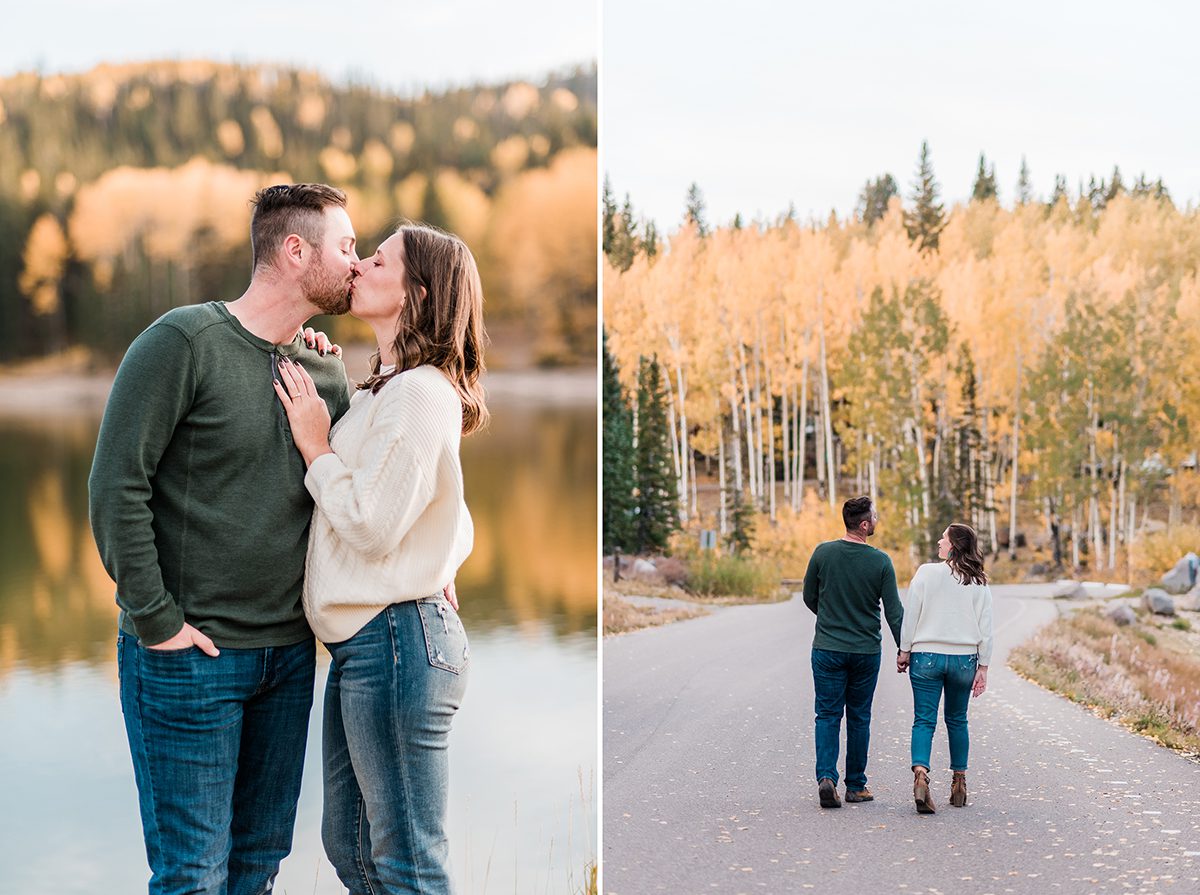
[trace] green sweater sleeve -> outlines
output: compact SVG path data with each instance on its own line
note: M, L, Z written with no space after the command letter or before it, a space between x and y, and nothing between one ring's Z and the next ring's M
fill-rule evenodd
M178 633L184 624L184 615L174 596L166 589L159 564L151 509L152 479L179 422L190 408L196 387L195 364L189 339L171 324L159 322L151 326L132 343L118 370L102 421L89 482L90 522L103 564L116 583L118 605L125 611L140 639L151 645L163 642Z
M901 641L901 628L903 617L903 607L899 597L896 577L894 567L889 557L885 557L885 563L881 577L881 597L886 620L899 650Z
M803 586L803 597L805 605L815 614L818 610L820 581L819 580L819 565L815 549L810 558L805 574Z

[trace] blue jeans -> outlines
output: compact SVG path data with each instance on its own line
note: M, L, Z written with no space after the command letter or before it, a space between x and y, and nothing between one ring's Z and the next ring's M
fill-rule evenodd
M837 768L839 753L841 722L845 715L847 747L845 780L847 789L855 791L865 789L867 783L866 770L869 746L871 710L880 664L880 653L861 654L812 648L812 665L815 693L815 709L816 779L830 778L836 786L839 779Z
M351 895L448 895L453 891L448 870L449 847L444 827L448 792L447 748L452 719L461 702L466 686L469 647L461 621L446 599L439 595L388 606L349 640L327 645L332 659L325 694L324 725L324 809L322 836L328 857Z
M175 651L145 649L137 638L122 632L118 637L120 696L137 784L147 857L152 873L148 888L151 895L259 895L270 892L281 862L291 849L315 673L315 640L288 646L253 649L222 649L218 658L210 657L194 647Z
M911 757L913 766L922 766L929 769L933 735L936 727L939 702L945 692L944 717L948 735L951 767L955 771L966 771L969 748L967 712L977 665L977 655L952 655L924 652L913 652L910 659L909 676L913 692L914 716L911 738Z

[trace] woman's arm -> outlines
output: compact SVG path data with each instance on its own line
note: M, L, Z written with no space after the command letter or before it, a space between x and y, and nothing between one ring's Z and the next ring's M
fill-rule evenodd
M379 401L352 467L328 447L326 414L307 397L312 381L298 366L285 381L302 392L299 399L281 396L287 407L297 445L310 467L304 481L323 516L343 542L370 559L378 558L394 550L434 498L437 466L447 446L447 440L461 428L460 405L418 379L395 380L373 400Z

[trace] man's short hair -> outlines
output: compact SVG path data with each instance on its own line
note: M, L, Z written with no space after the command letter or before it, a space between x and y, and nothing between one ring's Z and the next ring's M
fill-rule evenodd
M842 515L846 530L851 531L857 529L860 523L870 518L873 511L873 501L868 495L849 499L843 504Z
M324 184L303 183L270 186L257 192L252 201L253 210L251 225L252 260L253 269L257 270L260 265L272 263L276 253L288 235L297 234L316 249L320 250L325 230L324 212L329 207L346 207L346 195L340 190Z

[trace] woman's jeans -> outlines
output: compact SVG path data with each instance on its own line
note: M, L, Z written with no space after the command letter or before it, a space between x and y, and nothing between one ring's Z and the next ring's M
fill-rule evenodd
M132 635L120 633L117 646L121 701L136 777L147 857L152 873L150 895L261 895L270 891L281 861L291 849L315 674L315 640L287 646L246 649L222 648L218 657L211 657L194 647L168 651L147 649Z
M872 704L881 660L880 653L861 654L813 648L811 656L814 683L816 764L815 771L817 779L828 778L836 785L839 779L837 770L840 734L843 715L846 721L846 736L847 746L845 783L849 791L860 791L867 788L866 769L868 757Z
M911 757L913 766L931 767L930 756L937 719L938 707L944 692L944 717L948 735L951 769L955 771L966 771L968 764L969 740L967 716L968 707L977 667L977 655L953 655L915 651L910 658L909 674L914 700L914 719L911 738Z
M332 658L325 694L324 723L324 810L322 836L328 857L351 895L449 895L452 891L448 870L448 842L444 828L448 788L447 748L451 722L465 691L469 649L464 628L457 614L442 595L390 605L349 640L326 645Z

